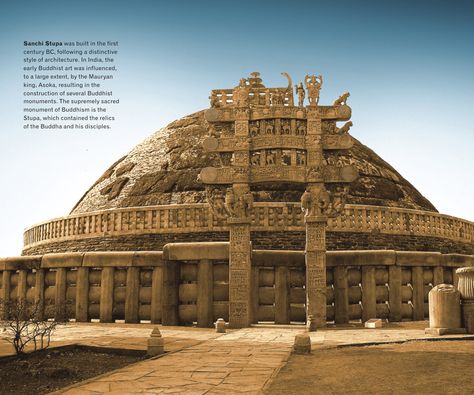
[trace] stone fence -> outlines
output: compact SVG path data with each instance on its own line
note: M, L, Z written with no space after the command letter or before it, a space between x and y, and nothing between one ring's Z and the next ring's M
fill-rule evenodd
M83 322L95 319L105 323L120 320L132 323L144 320L165 325L196 324L201 327L208 327L218 318L228 319L229 282L228 243L178 243L166 245L163 252L98 252L51 254L0 259L0 300L24 300L40 302L58 314L67 301L71 308L67 310L70 318ZM330 251L327 255L327 319L338 324L378 317L392 321L425 319L428 315L428 293L433 286L442 283L456 283L455 269L474 265L474 256L469 255L384 250L380 251ZM303 251L284 251L252 250L251 294L253 323L261 321L280 323L305 322L305 276L304 255Z
M54 219L28 228L24 233L24 250L43 244L109 236L148 234L167 234L213 232L227 232L228 228L224 220L213 213L208 204L201 203L112 209L75 215ZM378 233L396 235L432 236L469 244L474 243L474 223L462 219L427 211L375 206L347 205L343 214L335 219L329 219L328 232ZM252 221L251 230L255 232L304 231L303 217L299 203L277 203L261 202L255 203L251 217Z

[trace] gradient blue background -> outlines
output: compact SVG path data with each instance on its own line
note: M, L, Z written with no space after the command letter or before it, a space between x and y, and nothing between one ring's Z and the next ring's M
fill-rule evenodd
M320 103L329 103L343 91L350 90L354 124L351 133L390 163L443 213L474 220L473 100L474 76L473 26L474 8L468 1L337 1L233 1L4 1L0 1L0 137L1 157L0 206L2 210L0 225L0 256L20 254L23 229L37 222L68 214L73 205L108 166L153 132L175 119L208 106L209 91L213 88L231 87L251 71L260 71L267 86L286 86L286 81L279 73L288 71L296 83L309 73L323 74L325 79ZM119 72L112 86L121 100L120 117L111 132L68 131L28 132L22 130L22 40L120 40Z

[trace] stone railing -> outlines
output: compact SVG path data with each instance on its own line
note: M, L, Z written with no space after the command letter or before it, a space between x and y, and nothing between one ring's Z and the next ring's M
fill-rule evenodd
M28 228L24 233L24 249L46 243L117 235L160 233L183 233L224 231L228 230L224 220L214 215L207 204L181 204L170 205L113 209L68 216L47 221ZM353 205L347 205L343 214L335 219L329 219L328 232L374 232L386 234L432 236L468 243L474 243L474 223L461 219L432 212L388 207ZM251 231L304 231L303 217L299 203L255 203L252 215Z
M143 320L170 325L195 323L199 326L208 327L219 317L228 320L229 282L228 257L228 243L178 243L165 245L163 252L97 252L54 254L0 259L0 300L12 300L25 299L31 302L40 302L52 316L67 304L69 317L80 321L99 320L103 322L122 320L133 323ZM433 286L442 283L457 284L456 268L474 265L474 256L425 252L384 251L332 251L327 254L327 320L338 324L378 317L392 321L425 319L428 314L428 293ZM251 293L253 322L266 321L278 323L305 322L305 265L303 251L280 251L254 250L252 254Z

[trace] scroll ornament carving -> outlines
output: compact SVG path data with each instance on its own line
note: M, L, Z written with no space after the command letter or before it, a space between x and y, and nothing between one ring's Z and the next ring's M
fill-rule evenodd
M317 193L312 193L309 187L306 189L301 198L301 207L305 217L312 216L320 216L335 217L342 214L346 203L346 199L349 188L347 185L343 187L337 187L335 191L331 193L324 188Z

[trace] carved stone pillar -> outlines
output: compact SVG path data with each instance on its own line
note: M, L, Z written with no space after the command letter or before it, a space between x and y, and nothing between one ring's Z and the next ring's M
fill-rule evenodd
M305 218L306 228L306 248L305 252L306 274L306 302L307 324L309 330L311 331L326 325L326 250L325 235L327 222L327 218L323 216L308 216Z
M250 220L246 218L229 218L228 221L230 232L229 267L229 322L231 328L241 328L250 326L251 322L251 255L250 232Z
M328 201L327 192L324 185L323 166L322 127L318 106L307 107L307 133L305 141L307 153L307 177L308 185L307 190L311 204L305 216L306 232L306 246L305 250L306 272L306 310L308 330L315 330L326 325L326 251L325 234L327 222L327 218L324 214Z

